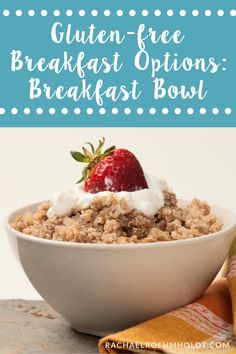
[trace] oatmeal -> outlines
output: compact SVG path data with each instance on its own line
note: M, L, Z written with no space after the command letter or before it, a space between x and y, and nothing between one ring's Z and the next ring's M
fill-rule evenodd
M184 206L179 206L175 194L168 191L164 191L164 205L152 216L148 216L137 209L130 210L130 207L125 199L113 193L102 196L96 196L91 202L89 206L83 209L73 208L65 215L51 217L49 218L47 214L51 204L47 203L40 205L35 213L28 213L22 216L17 216L12 225L17 230L25 234L47 239L83 243L103 243L108 244L139 243L155 242L177 240L191 238L216 232L222 229L222 222L212 213L209 205L205 202L195 199L190 203Z

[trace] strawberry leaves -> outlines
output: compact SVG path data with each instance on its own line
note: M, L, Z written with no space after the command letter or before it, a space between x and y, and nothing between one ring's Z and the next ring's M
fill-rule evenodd
M112 146L104 151L103 155L106 156L108 156L110 153L111 152L114 150L115 150L116 146L112 145L114 146Z
M75 151L71 151L71 155L76 161L84 163L88 163L89 161L89 159L83 154L79 152Z
M82 183L82 182L87 180L88 176L88 169L85 167L82 171L82 176L79 181L75 182L78 184L78 183Z
M88 165L82 170L82 176L80 180L77 183L85 182L88 178L92 169L104 158L110 155L112 151L116 149L114 145L110 147L103 152L102 151L105 144L105 138L104 138L100 140L97 148L95 149L93 145L89 141L84 144L88 145L91 151L89 151L86 147L82 147L82 152L76 151L72 151L70 152L71 156L78 162L85 163Z
M94 144L89 143L91 142L86 142L85 144L89 145L91 149L93 155L94 153L95 155L95 149L93 145Z

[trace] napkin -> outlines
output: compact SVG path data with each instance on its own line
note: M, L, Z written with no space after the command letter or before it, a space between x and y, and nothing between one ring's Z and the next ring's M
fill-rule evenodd
M114 334L109 335L101 339L99 343L99 350L101 354L110 353L166 353L171 354L206 353L232 353L236 354L236 319L236 238L235 238L228 257L228 267L226 277L215 280L203 296L196 301L188 305L137 325L133 327Z

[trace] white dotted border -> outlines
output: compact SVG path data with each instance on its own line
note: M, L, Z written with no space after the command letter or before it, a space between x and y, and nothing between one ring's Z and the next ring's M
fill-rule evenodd
M115 107L109 110L103 107L99 108L97 111L90 107L86 108L83 112L88 115L92 115L94 113L98 113L101 115L110 114L115 115L124 113L125 115L129 115L132 113L140 115L147 114L154 115L158 114L166 115L170 114L181 115L182 113L186 113L190 116L194 114L206 115L207 113L215 115L215 116L220 114L231 115L232 113L232 109L228 107L221 110L217 107L215 107L208 109L204 107L196 110L191 107L184 109L178 107L170 110L169 108L165 107L158 109L154 107L144 110L144 108L140 107L133 109L129 107L119 109ZM18 108L14 107L9 109L9 113L15 116L22 113L27 116L35 112L37 115L48 114L53 115L58 114L67 115L73 113L76 115L80 115L83 111L78 107L71 110L65 107L56 110L56 109L52 107L48 109L44 109L40 107L33 110L27 107L21 110L21 112ZM0 107L0 116L4 116L7 112L6 108Z
M222 17L226 15L229 15L236 18L236 9L233 9L226 11L222 9L214 10L208 9L202 10L194 9L188 12L184 9L181 9L175 12L172 8L162 12L159 8L152 11L145 9L139 11L132 9L125 11L121 9L114 11L107 9L100 11L96 9L89 11L82 9L77 11L70 9L63 11L56 9L51 12L45 9L39 10L30 9L25 11L18 9L12 12L8 9L4 9L1 13L4 17L9 17L10 15L14 15L18 17L25 15L32 17L38 14L45 17L52 14L56 17L63 15L70 17L74 15L77 15L82 17L86 15L90 15L94 17L101 15L107 17L114 15L120 17L124 15L129 15L131 18L137 15L141 15L144 17L151 15L158 17L162 15L166 15L169 17L175 16L179 16L184 17L188 15L196 17L202 14L208 17L215 15Z

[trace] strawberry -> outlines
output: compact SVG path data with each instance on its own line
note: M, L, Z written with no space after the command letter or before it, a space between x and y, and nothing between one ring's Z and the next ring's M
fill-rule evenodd
M83 147L83 153L75 151L71 152L72 157L77 161L82 162L87 164L82 173L82 178L77 182L79 183L84 182L84 189L86 192L95 193L103 191L119 192L122 191L135 191L148 188L147 182L144 175L141 165L133 153L125 149L117 149L114 145L102 152L103 147L105 143L104 137L100 142L96 150L91 143L87 143L90 147L91 151Z

